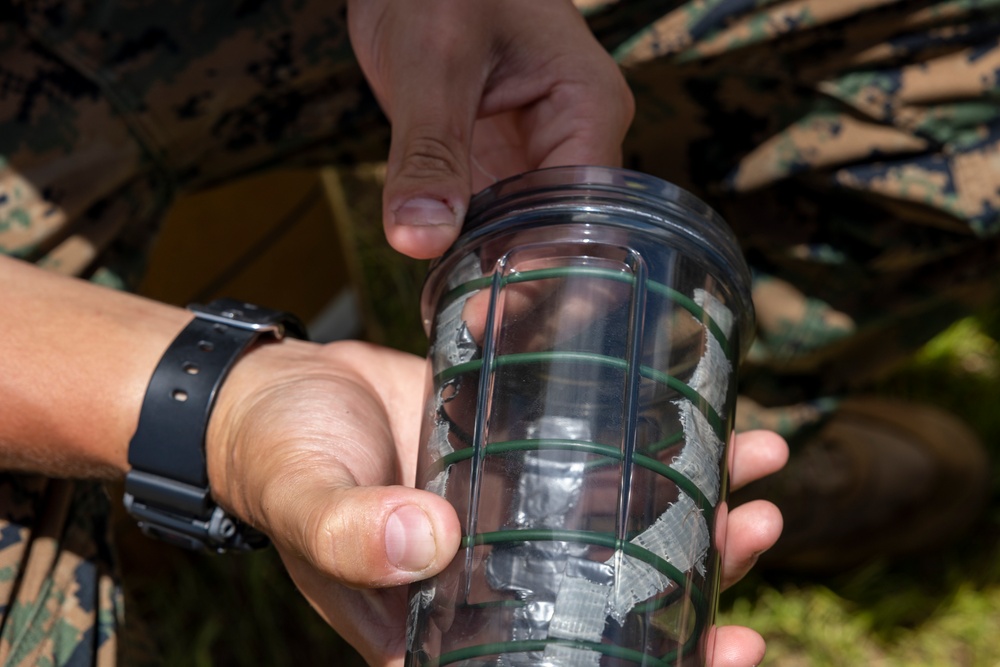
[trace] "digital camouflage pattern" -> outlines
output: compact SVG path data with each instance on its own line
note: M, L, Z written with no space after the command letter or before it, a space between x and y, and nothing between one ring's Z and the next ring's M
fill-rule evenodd
M759 335L743 375L745 389L766 405L797 405L792 411L737 410L746 425L762 424L790 435L810 414L817 420L837 404L833 399L892 367L961 316L996 299L1000 248L1000 4L995 0L904 1L877 0L718 0L691 3L645 22L641 31L630 30L629 5L637 15L649 4L612 3L589 9L597 34L624 65L637 98L637 118L625 148L625 165L652 173L690 189L710 203L736 229L754 271Z
M637 119L625 145L625 165L679 183L709 202L734 226L754 269L759 335L744 375L753 391L743 417L787 432L832 410L837 396L900 359L966 312L994 297L1000 254L1000 0L620 0L577 0L597 36L622 64L637 98ZM388 128L351 57L342 1L246 0L204 3L181 0L9 0L0 10L0 251L64 273L124 287L134 285L160 218L175 195L279 164L346 164L385 159ZM94 486L11 475L0 486L0 591L5 612L0 634L0 657L9 665L111 664L121 603L103 541L105 509Z
M108 498L99 484L3 474L0 478L0 503L4 519L0 524L0 610L3 616L3 630L0 636L0 665L114 665L117 648L116 635L121 607L120 592L112 574L112 558L108 550Z
M343 162L357 154L372 160L382 155L388 131L351 55L342 2L254 1L192 3L181 0L14 1L0 27L0 163L0 184L8 196L0 205L0 250L65 273L133 284L138 266L133 264L152 236L164 211L178 191L202 187L269 165L297 160Z

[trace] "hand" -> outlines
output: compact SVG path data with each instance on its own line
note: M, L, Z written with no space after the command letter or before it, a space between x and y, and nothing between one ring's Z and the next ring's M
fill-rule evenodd
M438 257L456 237L471 194L499 179L536 168L582 164L619 165L621 144L633 114L633 98L617 65L595 39L571 0L504 0L500 2L469 2L465 0L430 0L422 2L393 2L389 0L350 0L348 17L352 43L361 66L393 127L383 202L385 233L392 247L415 258Z
M454 557L460 542L460 526L452 506L434 494L412 489L426 368L421 358L363 343L347 342L324 345L287 340L257 347L235 366L221 392L211 421L207 447L212 485L218 501L270 535L295 583L318 612L373 665L401 665L405 647L406 583L435 575ZM773 544L780 531L781 517L770 503L758 500L730 512L723 570L724 586L744 576L759 554ZM765 431L740 435L733 450L732 481L734 488L782 467L788 452L780 437ZM763 640L749 628L718 628L714 665L754 665L763 656Z
M437 495L413 488L426 366L423 358L354 341L322 345L288 339L255 348L234 367L219 394L206 441L209 472L215 500L270 536L292 578L313 608L372 664L402 664L407 583L434 575L449 563L459 547L460 527L453 506Z
M761 554L774 545L782 531L782 516L777 507L769 501L757 500L748 502L728 512L725 534L716 536L722 555L721 588L726 589L742 579L756 563ZM730 450L730 489L734 491L756 480L780 470L788 460L789 453L787 445L781 437L770 431L755 430L737 434ZM765 641L755 630L740 626L722 626L714 629L714 637L710 638L707 659L707 664L713 667L735 667L756 666L764 659Z

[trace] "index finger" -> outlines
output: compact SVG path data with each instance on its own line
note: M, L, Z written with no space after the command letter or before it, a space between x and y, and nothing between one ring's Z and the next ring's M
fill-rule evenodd
M730 469L730 489L735 490L751 482L778 471L785 465L789 456L789 449L784 439L776 433L764 430L754 430L737 434L731 454Z

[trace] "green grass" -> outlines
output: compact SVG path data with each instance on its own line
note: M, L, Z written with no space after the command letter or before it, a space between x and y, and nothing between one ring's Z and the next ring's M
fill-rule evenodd
M909 364L873 388L881 393L930 402L950 410L967 421L979 433L992 456L993 490L988 507L973 530L959 544L900 562L875 562L856 570L825 578L802 578L754 573L723 596L719 622L750 625L762 633L769 643L766 664L778 667L872 665L891 667L995 667L1000 661L1000 513L1000 309L994 309L961 321L934 339Z

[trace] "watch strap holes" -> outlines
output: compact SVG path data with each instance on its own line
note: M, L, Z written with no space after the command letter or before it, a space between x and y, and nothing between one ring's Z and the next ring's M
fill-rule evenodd
M197 364L190 362L185 362L182 366L182 370L189 375L197 375L200 369Z
M178 402L186 402L189 396L185 390L179 389L174 389L171 393L171 398Z

